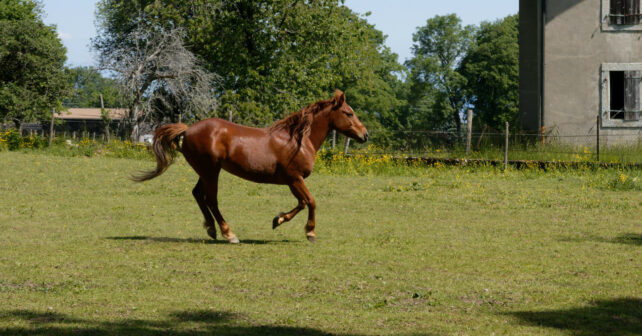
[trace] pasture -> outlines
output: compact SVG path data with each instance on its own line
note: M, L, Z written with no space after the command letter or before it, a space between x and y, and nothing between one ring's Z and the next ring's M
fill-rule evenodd
M220 209L242 244L236 245L210 240L202 227L202 216L190 193L197 176L181 158L161 177L139 185L126 179L132 172L153 167L152 161L99 157L83 158L0 151L0 335L32 334L141 335L372 335L389 334L412 335L641 335L642 326L642 174L638 171L595 170L563 171L502 171L492 168L412 167L391 175L321 167L306 180L317 202L317 244L307 243L303 228L307 210L275 231L271 229L272 218L279 212L289 210L297 203L285 186L251 184L222 172L220 186Z

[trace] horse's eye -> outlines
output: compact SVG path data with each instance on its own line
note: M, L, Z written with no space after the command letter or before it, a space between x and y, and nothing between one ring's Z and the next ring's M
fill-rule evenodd
M347 116L351 118L352 117L354 116L354 113L349 112L345 111L344 112Z

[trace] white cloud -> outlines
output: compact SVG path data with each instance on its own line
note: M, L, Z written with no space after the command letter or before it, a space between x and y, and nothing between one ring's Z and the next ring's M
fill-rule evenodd
M58 37L62 40L71 40L72 38L71 34L63 32L58 32Z

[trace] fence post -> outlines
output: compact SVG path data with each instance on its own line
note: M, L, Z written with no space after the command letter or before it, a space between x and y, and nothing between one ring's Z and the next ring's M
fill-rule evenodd
M72 139L75 140L76 138L76 131L73 131L72 134Z
M600 115L598 112L597 117L597 127L594 129L596 129L597 139L597 147L595 153L596 151L597 157L597 162L600 162Z
M51 111L51 118L50 127L49 138L49 142L48 146L51 147L52 145L53 138L54 132L54 120L55 108L52 108Z
M344 155L347 155L348 153L349 146L350 144L350 140L352 140L348 137L346 137L346 140L344 150Z
M467 133L466 152L467 157L470 153L472 136L472 130L473 112L470 108L467 112Z
M504 171L508 170L507 169L508 161L508 156L509 136L509 122L506 122L505 125L505 140L504 159Z
M336 141L336 130L333 130L332 132L331 149L333 150L335 149Z

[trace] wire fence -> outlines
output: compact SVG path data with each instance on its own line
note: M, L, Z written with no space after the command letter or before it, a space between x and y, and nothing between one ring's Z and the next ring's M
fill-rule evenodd
M345 154L356 153L367 155L390 155L400 157L479 160L565 162L582 162L636 164L642 164L642 131L628 130L619 132L603 130L600 134L572 134L568 135L550 134L531 134L515 132L460 132L427 130L393 131L370 130L371 138L385 138L378 142L384 145L358 144L352 141L347 145L344 137L335 141L335 148L329 145L329 150L343 150Z
M478 131L466 130L460 132L436 130L408 130L394 131L383 129L369 129L372 141L364 144L359 144L334 132L330 133L324 147L329 150L341 151L347 154L355 154L375 156L387 155L402 158L511 161L572 162L586 162L642 165L642 130L631 129L622 131L604 130L600 133L563 135L546 133L534 134L507 131L487 130ZM54 129L54 136L65 140L76 141L86 139L98 142L104 142L112 140L131 140L115 132L106 135L104 128L92 130L74 130ZM49 130L27 124L22 129L22 136L28 137L36 135L45 138L49 138ZM138 141L151 142L151 135L142 135Z

